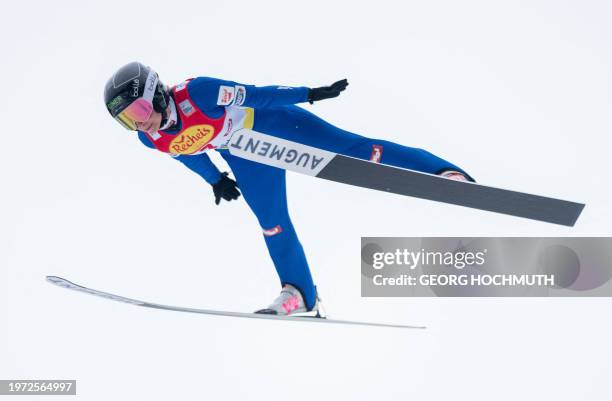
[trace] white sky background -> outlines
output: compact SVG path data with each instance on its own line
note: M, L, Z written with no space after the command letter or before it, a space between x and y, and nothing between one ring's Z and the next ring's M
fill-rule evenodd
M78 400L136 399L289 400L336 399L603 400L609 397L612 324L608 299L360 299L360 236L610 236L612 193L609 187L612 86L612 7L605 1L515 1L339 2L235 1L229 2L21 1L4 4L0 17L2 155L0 161L0 379L78 379ZM588 203L574 229L365 190L289 173L289 204L327 309L337 318L424 324L430 329L420 332L253 321L144 310L58 289L44 282L44 275L55 274L98 289L166 304L248 311L267 305L278 293L278 282L254 216L243 201L214 206L211 187L176 161L146 148L108 116L102 101L103 85L117 67L135 59L153 66L170 85L192 76L207 75L245 83L320 86L347 77L351 85L339 98L303 106L343 129L427 149L462 166L482 183Z

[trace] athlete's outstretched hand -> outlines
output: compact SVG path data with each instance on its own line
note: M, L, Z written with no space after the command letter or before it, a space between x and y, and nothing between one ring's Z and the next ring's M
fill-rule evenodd
M321 87L317 88L310 88L308 96L308 100L311 105L315 101L331 98L339 96L340 92L344 91L348 85L347 79L343 79L334 83L330 86Z
M212 185L215 198L215 204L219 205L221 198L225 199L227 201L236 200L241 195L237 188L238 186L237 182L232 179L228 177L228 172L223 172L219 181Z

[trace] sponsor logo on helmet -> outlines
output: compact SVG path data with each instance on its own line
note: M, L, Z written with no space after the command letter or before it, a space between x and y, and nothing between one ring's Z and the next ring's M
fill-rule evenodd
M123 98L122 96L118 96L114 98L107 104L108 109L110 110L113 115L115 115L123 105L125 103Z
M133 80L131 84L132 84L132 93L131 93L133 97L138 97L139 95L139 89L140 83L138 78L137 78Z
M246 90L244 86L236 85L235 88L235 97L234 104L237 106L242 106L245 100L246 96Z
M278 225L273 228L269 229L263 229L263 234L266 236L273 236L278 234L282 232L282 229L280 225Z
M372 147L372 151L371 155L370 160L371 161L375 163L379 163L381 162L382 156L383 147L379 145L373 145Z
M186 129L170 142L169 149L170 153L177 154L192 154L200 150L211 140L214 135L214 126L206 124L192 126Z
M147 89L147 90L151 91L154 90L156 85L157 85L157 80L155 75L154 78L155 79L150 79L149 85Z
M229 105L234 101L235 89L233 86L222 86L224 85L220 86L218 96L217 105L223 105L221 106Z
M187 116L189 116L195 112L195 110L193 106L189 100L187 99L186 99L179 103L179 106L182 112Z
M185 81L177 85L175 89L177 92L182 90L186 88L187 84L187 81Z

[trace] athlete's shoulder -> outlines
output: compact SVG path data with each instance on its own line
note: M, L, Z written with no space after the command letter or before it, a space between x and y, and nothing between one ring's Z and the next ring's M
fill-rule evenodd
M150 148L155 148L153 144L149 138L144 132L140 131L138 131L138 137L141 142L146 146Z
M241 85L233 81L204 76L200 76L189 81L185 85L191 98L197 103L202 104L203 108L212 108L221 106L240 105L244 98L246 85Z
M202 76L194 78L184 81L183 85L185 85L191 96L195 96L199 94L203 94L216 93L221 86L228 82L221 79L211 77ZM176 87L180 90L180 85Z

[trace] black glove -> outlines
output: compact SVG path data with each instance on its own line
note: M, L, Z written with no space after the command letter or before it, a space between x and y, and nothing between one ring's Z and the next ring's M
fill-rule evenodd
M330 86L309 89L308 100L311 105L315 101L331 98L339 96L340 92L344 91L348 85L347 79L343 79L334 83Z
M237 188L238 186L237 182L232 179L228 177L228 172L223 172L219 181L212 185L215 198L215 204L219 205L221 198L225 199L227 201L235 200L241 195Z

